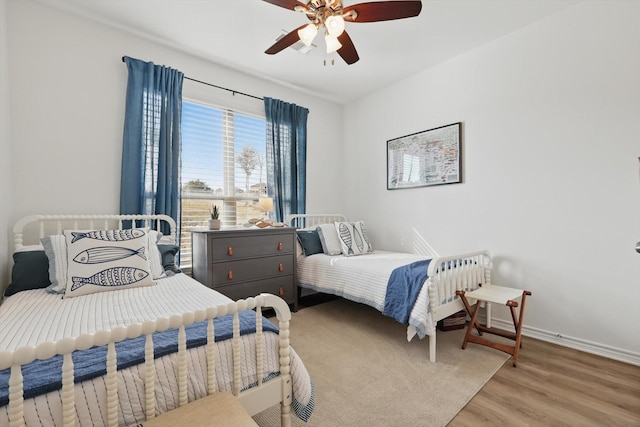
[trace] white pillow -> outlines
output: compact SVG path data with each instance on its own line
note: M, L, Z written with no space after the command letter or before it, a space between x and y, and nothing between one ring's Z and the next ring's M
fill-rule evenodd
M365 254L373 252L373 248L369 240L364 222L365 221L359 221L357 222L336 222L335 226L342 249L342 253L346 256L352 256Z
M64 231L67 247L67 261L68 265L65 297L73 297L93 293L133 287L154 285L149 259L149 236L147 230L137 228L124 230L92 230L84 231L68 230ZM157 235L152 238L157 242Z
M162 233L154 230L148 230L148 241L147 246L149 250L148 255L150 267L153 280L158 279L164 276L164 269L162 263L162 257L158 247L158 244L162 236Z
M342 252L342 247L334 224L328 223L318 225L316 229L320 238L321 244L323 248L323 252L328 255L340 255Z
M50 293L63 294L66 290L67 274L67 257L66 240L63 235L53 235L42 238L41 242L49 262L49 279L51 283L45 290Z

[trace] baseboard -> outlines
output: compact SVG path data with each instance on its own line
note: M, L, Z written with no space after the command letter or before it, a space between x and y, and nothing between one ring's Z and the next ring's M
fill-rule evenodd
M543 330L522 325L522 335L529 337L589 353L638 366L640 366L640 353L636 353L602 344ZM509 330L513 330L513 323L494 318L492 320L492 326L502 329Z

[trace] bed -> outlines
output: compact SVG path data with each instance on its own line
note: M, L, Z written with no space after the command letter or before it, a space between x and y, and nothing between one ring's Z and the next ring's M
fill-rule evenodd
M14 228L14 267L10 295L0 303L0 426L43 426L100 425L117 426L140 425L146 420L209 394L224 391L232 392L251 416L280 403L282 426L290 426L292 413L306 421L313 411L313 385L303 363L289 344L289 307L281 298L266 293L236 302L202 285L176 268L171 255L175 255L175 223L169 216L113 215L34 215L20 219ZM16 291L19 276L35 281L43 258L49 262L43 273L50 283ZM275 325L261 313L267 308L274 309ZM121 265L124 259L143 265L148 269ZM61 280L62 258L68 262L65 280ZM66 284L63 294L54 291ZM103 292L102 287L119 286ZM41 262L37 267L32 261L37 258ZM102 269L99 273L91 274L94 268Z
M436 322L465 309L463 303L456 294L457 290L471 291L491 282L491 258L488 251L478 251L441 257L426 243L428 254L423 255L385 251L374 249L369 241L364 221L349 222L342 214L298 214L287 217L287 224L298 229L299 250L297 260L297 281L300 288L335 295L371 306L389 317L407 325L407 339L429 337L429 358L432 363L436 361ZM490 325L490 307L486 316ZM314 233L320 234L316 239Z

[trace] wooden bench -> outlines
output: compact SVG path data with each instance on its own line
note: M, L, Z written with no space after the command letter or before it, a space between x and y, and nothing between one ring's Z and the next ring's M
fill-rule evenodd
M245 427L258 426L242 406L237 398L227 392L219 392L194 401L149 420L139 424L140 427L164 427L187 426L212 427Z

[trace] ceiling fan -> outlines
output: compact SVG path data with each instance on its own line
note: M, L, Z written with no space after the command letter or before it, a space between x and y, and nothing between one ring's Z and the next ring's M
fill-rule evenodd
M359 60L359 56L351 39L345 30L345 22L359 23L385 21L419 16L422 7L421 0L366 2L344 7L341 0L310 0L305 4L296 0L263 0L269 3L305 14L311 23L300 26L281 38L264 52L273 55L301 40L306 46L310 46L320 28L324 28L327 53L337 52L348 65L353 64Z

